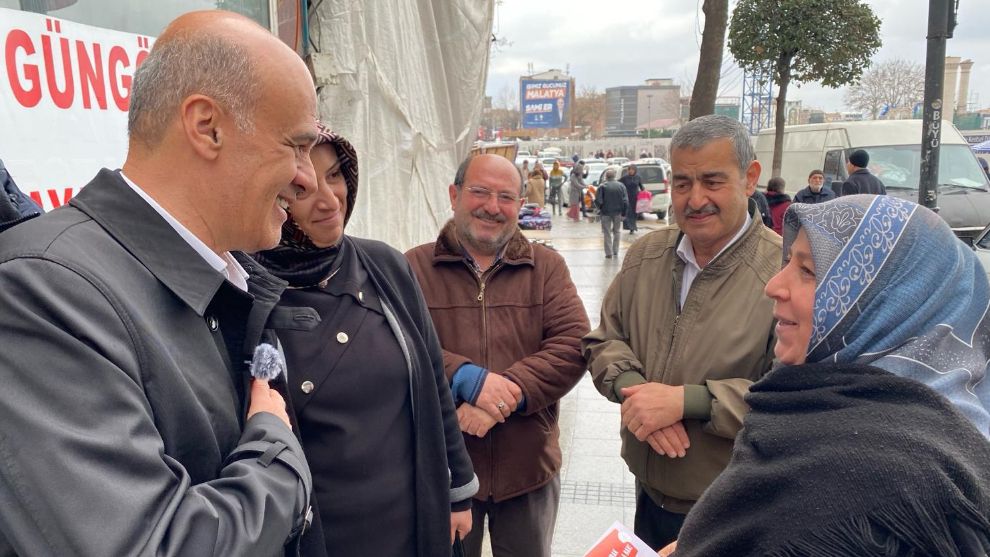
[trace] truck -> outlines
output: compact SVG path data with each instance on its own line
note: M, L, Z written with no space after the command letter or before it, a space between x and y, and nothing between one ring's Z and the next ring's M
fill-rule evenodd
M838 193L842 182L848 177L846 162L851 151L865 149L870 155L869 170L883 182L889 195L917 202L920 179L922 120L894 120L887 121L836 122L832 123L788 126L784 130L781 176L785 180L787 192L792 194L806 186L809 173L813 170L822 170L825 176L825 187L831 187ZM974 238L990 221L990 183L963 136L950 122L942 120L938 183L938 212L960 238L971 245ZM761 182L769 180L774 146L774 128L761 130L755 140L756 156L763 169Z

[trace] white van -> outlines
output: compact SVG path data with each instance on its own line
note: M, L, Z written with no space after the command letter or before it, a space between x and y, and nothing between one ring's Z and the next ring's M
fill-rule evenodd
M836 189L847 177L846 167L847 155L857 149L865 149L870 155L869 170L884 182L888 194L917 202L920 177L920 144L922 133L922 120L895 120L887 121L837 122L833 123L789 126L785 128L781 172L786 184L786 191L792 194L805 187L809 173L818 168L825 173L825 187ZM960 238L971 244L973 239L990 221L990 185L965 139L951 123L943 120L939 164L939 212ZM756 155L763 169L761 181L764 185L771 175L774 137L774 128L762 130L756 138Z

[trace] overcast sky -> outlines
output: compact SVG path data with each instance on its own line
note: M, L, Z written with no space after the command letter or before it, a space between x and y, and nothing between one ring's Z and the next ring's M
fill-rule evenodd
M497 0L493 33L506 43L493 49L486 94L498 99L509 85L515 95L520 75L528 75L528 64L537 73L551 68L570 69L579 93L585 86L595 86L600 91L612 86L641 84L648 78L673 78L676 82L693 81L697 69L701 31L703 27L702 0L612 0L580 2L572 0ZM960 0L959 23L947 45L947 55L972 59L974 63L970 84L970 98L981 108L990 106L990 0ZM926 0L866 0L881 20L882 46L873 61L903 58L923 64L925 60L928 5ZM830 89L812 83L788 90L788 100L802 100L805 106L833 111L844 110L843 89ZM741 96L742 72L736 68L724 77L720 93L729 96Z

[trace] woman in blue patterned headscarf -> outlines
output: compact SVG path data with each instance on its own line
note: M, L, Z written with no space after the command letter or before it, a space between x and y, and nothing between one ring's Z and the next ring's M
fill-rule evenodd
M921 382L948 398L985 436L990 437L990 381L985 379L990 352L990 322L987 318L990 294L986 273L969 247L958 241L944 221L932 212L916 204L889 196L846 196L828 205L797 204L786 216L784 236L785 254L802 229L808 237L816 271L813 325L805 362L866 363L900 376Z
M990 347L990 284L971 250L955 237L944 221L923 206L886 196L857 195L818 204L793 204L784 217L784 267L766 286L778 321L775 353L781 365L752 386L746 399L751 409L735 442L732 460L689 513L677 543L675 557L713 555L835 556L986 555L990 550L990 381L986 376Z

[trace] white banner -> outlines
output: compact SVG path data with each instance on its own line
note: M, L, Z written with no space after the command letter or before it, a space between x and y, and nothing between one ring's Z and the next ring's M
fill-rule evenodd
M48 211L64 204L103 167L114 169L122 166L127 150L127 113L134 70L149 53L153 38L84 25L44 15L0 8L0 43L3 47L3 62L0 66L0 156L16 184Z

